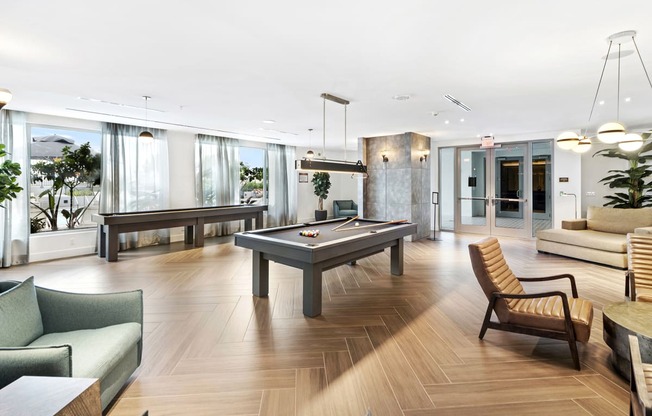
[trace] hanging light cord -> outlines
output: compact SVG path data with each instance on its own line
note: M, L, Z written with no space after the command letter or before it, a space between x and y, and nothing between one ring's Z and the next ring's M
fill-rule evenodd
M652 82L642 59L640 52L635 41L634 36L632 36L632 39L636 50L643 68L649 84L652 89Z
M324 96L323 101L323 136L322 153L322 157L325 158L325 141L326 133L325 129L326 121L326 99Z
M586 132L588 132L588 126L590 122L592 117L599 92L601 84L605 71L611 47L613 42L611 41L610 40L606 56L604 62L601 74L592 105L589 117L587 121L587 125Z
M620 83L621 61L621 45L619 42L618 47L618 61L617 82L617 114L616 121L620 120L619 114L620 102Z
M348 161L347 154L347 106L349 106L345 104L344 107L344 147L345 145L344 152L345 150L344 159Z

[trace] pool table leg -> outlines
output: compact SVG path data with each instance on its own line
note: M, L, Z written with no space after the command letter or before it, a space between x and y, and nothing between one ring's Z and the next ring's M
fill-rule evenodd
M253 287L253 295L261 297L267 297L269 290L269 261L263 257L263 253L254 250L252 255L253 257L252 265Z
M320 267L310 264L303 267L303 314L309 317L314 317L321 314L322 298L322 271Z
M404 245L404 241L402 237L397 240L397 244L391 247L390 251L391 263L391 274L399 276L403 274Z

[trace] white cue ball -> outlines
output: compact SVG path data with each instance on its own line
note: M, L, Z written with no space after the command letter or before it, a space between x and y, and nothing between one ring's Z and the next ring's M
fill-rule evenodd
M354 226L358 227L360 225L359 222L355 222Z

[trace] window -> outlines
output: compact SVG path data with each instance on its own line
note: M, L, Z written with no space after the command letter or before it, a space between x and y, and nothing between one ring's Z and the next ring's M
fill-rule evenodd
M267 200L267 169L265 168L266 150L261 148L239 147L240 161L240 203L264 205Z
M78 228L96 227L91 220L91 215L98 212L99 198L101 132L80 130L66 128L35 125L29 128L31 164L30 189L30 224L32 233Z

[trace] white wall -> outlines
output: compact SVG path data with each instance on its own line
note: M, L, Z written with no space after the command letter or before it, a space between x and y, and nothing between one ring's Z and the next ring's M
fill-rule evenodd
M600 206L609 201L603 196L615 193L615 191L599 181L608 175L608 171L613 169L622 170L629 168L628 162L624 160L615 158L608 158L600 156L592 157L597 151L614 146L598 143L594 143L589 151L582 155L581 167L582 183L582 206L581 204L582 217L585 218L588 206Z
M324 202L324 207L328 212L328 216L330 219L333 215L332 200L350 199L357 202L358 178L351 178L350 174L331 173L331 186L328 197ZM314 221L314 211L318 209L318 198L314 193L314 188L311 182L313 174L309 172L308 183L301 183L297 183L298 207L297 212L297 223ZM344 160L344 152L339 152L328 150L328 159ZM297 159L301 159L309 149L297 147L296 152ZM357 160L357 155L348 152L346 156L349 160ZM296 173L296 180L298 181L298 173Z

